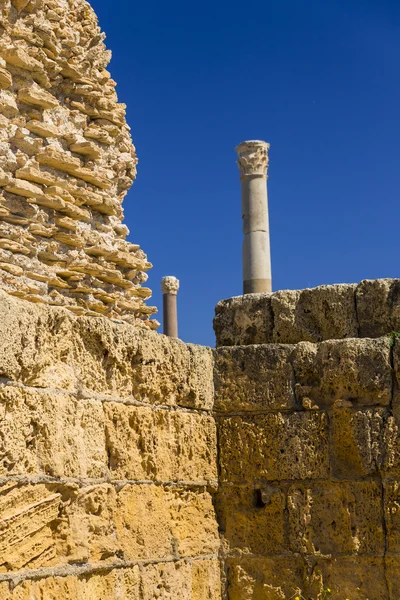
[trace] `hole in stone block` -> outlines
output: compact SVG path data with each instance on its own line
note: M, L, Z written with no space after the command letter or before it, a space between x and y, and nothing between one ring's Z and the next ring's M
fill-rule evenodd
M262 497L262 493L261 489L256 489L255 491L254 489L253 504L255 508L264 508L266 505Z

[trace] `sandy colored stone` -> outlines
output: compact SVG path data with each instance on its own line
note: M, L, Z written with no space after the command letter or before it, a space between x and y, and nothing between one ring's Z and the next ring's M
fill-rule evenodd
M337 285L324 286L298 291L283 291L277 292L271 296L271 301L274 323L273 340L277 343L296 343L300 341L306 341L317 342L330 339L355 338L358 334L358 325L356 316L354 296L356 285L339 284Z
M138 566L127 569L118 569L80 576L74 575L59 577L48 577L37 581L27 580L16 586L12 591L8 588L8 584L0 584L0 600L101 600L117 598L121 600L143 600L140 591L140 575Z
M132 560L139 558L158 559L170 559L174 556L195 556L212 554L218 552L219 542L217 528L211 497L207 492L174 487L170 488L152 485L125 485L118 494L116 521L116 533L126 558Z
M247 487L225 486L218 491L216 504L219 526L225 541L231 551L239 551L244 554L265 555L284 552L286 548L285 523L286 499L284 490L274 485L264 484L257 487Z
M43 485L29 486L20 486L16 483L11 482L0 487L0 563L2 571L15 571L25 568L36 568L57 563L57 553L54 541L54 532L57 526L59 512L62 502L60 494L47 488Z
M328 424L327 416L323 413L296 413L289 415L279 413L244 417L225 417L219 419L219 435L220 477L222 481L240 483L247 481L323 478L329 475Z
M153 600L156 598L160 598L168 600L174 600L179 598L179 600L195 600L192 595L191 582L191 573L190 564L181 561L171 562L155 565L150 565L145 567L142 573L142 592L140 596L140 600Z
M384 409L353 410L345 405L334 408L331 420L331 456L333 473L337 478L361 477L374 474L381 469L384 460L388 467L396 461L393 452L396 447L396 440L392 433L388 432L388 426Z
M385 573L384 560L380 557L372 557L359 556L355 557L334 557L327 559L320 558L316 560L312 575L307 586L309 597L323 599L323 590L330 589L332 598L356 600L371 600L395 598L397 596L389 597Z
M192 562L192 600L221 600L220 566L217 560L197 560Z
M270 294L250 294L245 296L239 296L220 301L215 308L214 328L217 346L231 346L268 343L272 341L273 323Z
M216 445L216 429L214 419L210 416L162 410L153 410L149 407L139 407L127 406L117 403L105 403L105 425L110 472L112 479L172 481L200 481L217 480Z
M292 358L296 384L296 394L301 404L306 408L332 406L336 400L348 400L355 406L382 405L389 405L392 394L392 370L390 360L390 346L387 338L381 338L377 340L363 339L328 341L319 344L301 343L297 345L293 352Z
M210 349L184 343L124 324L113 323L107 319L76 318L63 309L38 306L13 298L0 290L0 332L3 342L0 348L0 375L31 386L63 389L72 392L84 389L90 398L95 394L106 394L121 398L132 397L138 400L154 404L177 405L193 408L211 409L213 404L213 388L212 353Z
M108 484L101 484L84 487L78 490L71 489L69 496L64 492L65 503L62 507L60 514L60 522L55 540L60 557L60 562L79 563L96 563L100 561L114 558L121 555L121 549L122 545L116 534L116 524L117 496L114 487Z
M10 386L0 386L0 475L23 474L44 474L57 477L103 477L107 469L107 459L104 429L104 417L101 402L87 400L77 401L70 395L63 393L37 393L31 390Z
M294 552L309 554L337 555L342 554L369 554L382 555L385 547L384 534L382 526L382 494L381 485L373 481L365 482L354 482L329 482L310 485L294 485L289 488L288 495L288 505L290 532L290 549Z
M129 232L123 221L122 202L136 175L137 158L125 117L126 106L118 102L114 82L105 68L112 56L105 46L95 13L85 0L51 0L50 5L42 0L4 0L2 8L2 35L0 53L0 116L2 135L0 158L1 184L6 186L4 201L20 197L25 209L16 216L10 206L0 206L0 218L16 226L13 240L0 230L0 249L11 253L10 263L20 266L18 255L24 253L31 258L29 268L11 277L0 269L0 288L11 294L35 303L64 306L74 314L99 315L152 330L158 327L158 322L149 318L158 310L145 304L152 291L141 286L147 279L146 273L152 266L139 246L125 240ZM75 237L58 230L57 219L65 217L79 221L79 231ZM85 285L61 285L58 270L61 266L64 278L73 279L77 271L86 275ZM43 284L39 289L30 281L41 275L43 268L53 275L41 280ZM33 228L29 213L33 205L38 207L35 215L42 228ZM97 275L107 270L116 272L112 282ZM49 194L49 186L78 193ZM96 133L92 141L84 136L93 126ZM100 256L92 251L100 246L108 250ZM43 235L46 226L53 232Z
M215 353L214 381L215 387L215 407L216 411L289 410L295 409L294 379L292 366L290 360L291 349L287 346L267 345L255 345L249 347L219 348Z
M228 559L229 595L229 600L288 600L294 598L304 589L303 584L305 577L305 567L299 557L289 557L261 558L253 558Z
M357 286L356 295L357 314L360 328L360 336L373 338L382 336L400 330L400 279L378 279L376 280L364 280Z

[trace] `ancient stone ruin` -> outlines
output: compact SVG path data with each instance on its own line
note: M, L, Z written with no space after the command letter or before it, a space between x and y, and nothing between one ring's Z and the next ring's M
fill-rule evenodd
M146 306L144 300L150 297L151 291L142 285L151 266L142 250L126 240L128 229L123 223L122 202L135 177L137 159L125 118L125 106L118 103L114 82L106 68L111 55L105 47L95 14L86 0L1 0L0 43L0 218L0 285L11 294L34 302L66 307L76 315L100 315L156 329L158 322L148 320L156 308Z
M219 302L215 317L216 349L198 346L150 331L158 324L148 318L155 311L144 304L151 291L141 286L151 265L138 247L127 242L120 204L135 175L136 159L121 105L117 104L113 81L105 68L109 58L93 11L84 0L0 0L0 120L2 136L0 147L0 600L379 600L399 600L400 575L400 279L270 293L268 217L256 199L265 196L267 145L257 141L239 145L243 196L245 245L250 237L243 279L253 293ZM163 280L163 298L170 315L170 335L177 335L176 306L179 281L169 276ZM257 269L249 268L262 257Z

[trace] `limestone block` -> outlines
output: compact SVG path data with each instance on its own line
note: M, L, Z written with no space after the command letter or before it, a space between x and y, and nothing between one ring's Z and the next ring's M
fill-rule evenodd
M178 405L190 408L211 409L213 404L213 386L212 355L211 349L193 345L186 345L180 341L137 329L127 324L113 323L107 319L75 318L63 309L36 306L14 298L0 290L0 333L3 342L0 348L0 374L27 385L63 389L74 392L83 387L90 397L94 394L107 394L122 398L130 397L153 404Z
M185 481L200 482L217 479L216 452L216 435L214 419L210 416L181 412L172 412L164 410L153 410L149 407L138 407L128 406L118 403L105 403L105 427L111 477L114 479L170 481Z
M271 485L265 484L255 488L230 486L223 487L218 493L216 499L216 506L219 525L225 541L231 551L257 555L265 555L278 553L286 551L287 543L285 533L285 519L286 503L285 492L281 488Z
M44 109L49 109L57 107L59 103L57 99L50 93L44 90L34 83L33 85L26 87L20 88L18 92L18 99L22 102L36 106L38 106Z
M290 532L290 549L294 552L309 554L335 555L340 554L367 554L382 555L385 548L384 532L382 526L382 494L381 485L374 481L362 482L334 482L318 483L310 485L300 485L296 484L290 487L288 493L288 505Z
M385 335L391 332L400 330L400 279L380 279L376 280L364 280L357 286L356 295L357 312L360 330L360 336L373 338Z
M192 562L192 600L221 600L220 566L217 560L197 560Z
M336 400L348 400L355 406L386 405L390 403L392 392L392 370L390 362L390 347L387 337L375 340L361 339L327 341L317 345L308 343L299 343L293 351L293 362L296 384L296 395L305 408L332 406Z
M139 568L136 566L129 569L118 569L85 575L74 575L55 577L48 577L37 580L26 580L18 584L12 591L7 584L0 584L0 600L101 600L117 598L121 600L143 600L140 590L141 586Z
M41 187L20 179L14 179L10 184L5 187L6 191L11 193L29 198L33 198L37 196L42 196L44 193Z
M153 485L126 485L119 493L115 520L117 537L127 560L134 560L139 558L154 559L170 559L174 556L195 556L212 554L217 552L219 544L217 525L210 495L206 492L173 487L164 487Z
M122 546L116 535L116 520L117 500L115 488L108 484L86 486L79 490L70 489L69 494L70 502L65 502L62 506L60 512L60 526L54 537L59 556L59 561L73 563L97 562L121 555ZM63 490L64 496L68 497L67 490Z
M325 413L296 413L288 415L281 413L242 417L219 417L219 444L220 476L222 481L239 483L262 480L310 479L327 477L329 472L328 433L328 421Z
M399 588L400 584L400 557L387 555L385 558L385 577L387 584L388 591L390 600L395 600L398 593Z
M217 346L227 346L257 344L268 343L272 341L273 325L273 321L271 305L271 294L251 294L244 296L240 296L220 301L217 305L215 310L214 329L216 336Z
M388 599L388 593L385 575L385 568L383 559L379 557L372 557L358 556L356 557L332 557L328 559L318 558L314 561L313 572L308 585L309 598L321 598L324 590L331 589L331 598L349 599L353 600Z
M60 493L50 490L44 485L28 486L20 486L15 482L11 482L0 487L0 567L2 571L19 570L23 568L34 568L51 565L57 562L57 554L54 542L54 533L62 502Z
M290 360L291 348L287 346L269 345L255 345L247 347L221 348L215 351L214 355L215 363L214 372L215 394L215 407L216 411L289 410L295 409L294 378L293 370Z
M0 113L6 117L11 118L15 117L18 113L18 108L15 100L13 96L6 91L0 90Z
M170 562L146 566L142 574L142 592L140 596L140 600L153 600L157 598L167 599L192 600L191 579L191 572L190 565L182 561Z
M229 600L286 600L294 598L304 589L305 567L300 559L294 555L289 557L259 558L253 558L227 559L228 570Z
M384 409L354 410L344 405L335 408L331 418L331 450L332 468L334 476L339 478L360 477L376 473L381 467L384 459L388 465L393 465L395 461L394 451L396 447L393 435L389 436L387 432L386 417Z
M278 343L296 343L300 341L306 341L317 342L330 339L352 338L358 336L358 325L356 316L354 296L356 285L337 284L298 291L282 291L274 293L271 297L271 302L274 321L273 340Z
M28 389L2 385L0 389L0 475L21 474L34 474L43 473L47 475L59 477L103 477L107 469L107 459L104 428L104 417L101 402L88 400L76 401L73 397L63 393L38 393Z
M12 76L10 72L6 69L0 66L0 88L5 89L10 87L12 83Z
M388 480L384 482L384 502L385 520L387 535L387 550L392 553L400 554L400 482L397 480Z

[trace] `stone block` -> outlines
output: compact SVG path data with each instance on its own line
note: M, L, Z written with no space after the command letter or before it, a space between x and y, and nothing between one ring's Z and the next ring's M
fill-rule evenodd
M385 548L384 534L382 524L382 494L381 485L375 481L359 482L330 482L301 485L296 484L290 487L288 493L288 506L290 533L290 548L294 553L331 555L346 554L362 554L383 555Z
M140 600L153 600L156 598L166 598L184 600L192 600L191 579L191 569L189 564L182 561L177 561L151 565L144 567L142 574L142 592L140 596Z
M327 341L320 344L299 343L294 350L292 358L296 384L296 395L305 408L331 406L338 400L347 400L356 406L381 405L385 406L390 403L392 394L393 376L390 360L390 347L387 337L374 340L362 339Z
M172 481L202 482L217 479L216 446L216 428L214 419L210 416L201 414L144 407L128 406L118 403L108 403L104 404L105 416L105 423L110 472L113 479Z
M279 553L286 551L287 541L285 535L285 523L286 499L284 490L272 485L265 484L256 488L248 487L224 486L218 493L216 497L216 507L219 525L225 543L231 552L240 552L246 554L262 555Z
M331 417L331 455L333 475L338 478L356 478L374 474L380 470L384 460L395 462L392 454L388 455L389 446L385 449L387 436L386 413L385 409L354 410L345 406L335 408Z
M254 345L245 347L221 348L215 351L214 381L215 385L215 410L224 412L235 411L280 410L291 410L295 408L294 382L293 368L289 360L292 348L282 345Z
M62 389L75 392L81 390L91 398L96 394L135 399L152 404L178 405L186 407L211 410L213 403L213 362L211 349L194 345L187 345L182 342L125 324L114 323L107 319L75 318L63 309L37 306L14 298L0 290L0 333L3 343L0 349L0 375L31 386Z
M400 279L380 279L376 280L364 280L357 286L356 293L357 314L359 325L360 336L373 338L383 336L394 331L400 331Z
M388 596L389 600L397 600L398 594L400 587L400 556L394 556L386 555L385 560L385 575L387 584L388 592Z
M220 566L218 560L198 560L192 561L192 600L221 600Z
M246 481L324 478L329 475L328 422L325 413L296 413L289 415L279 413L244 417L220 417L219 422L219 437L220 475L222 481L241 483Z
M118 494L118 508L116 516L116 527L117 537L121 544L126 558L131 561L139 558L154 559L170 559L176 556L186 557L212 554L218 551L219 543L217 526L211 498L209 492L173 487L164 487L153 485L125 485Z
M273 320L271 306L271 294L249 294L244 296L239 296L220 301L217 305L215 310L214 329L216 336L216 346L234 346L254 344L263 344L272 342L273 324Z
M333 339L353 338L358 336L358 325L356 316L354 295L356 286L345 284L325 285L310 289L278 291L271 296L271 302L274 321L273 340L277 343L288 343L293 344L302 341L319 342L324 340Z
M384 559L377 557L370 557L359 556L355 557L332 557L328 559L317 558L309 581L307 598L323 598L323 594L328 598L346 600L388 599L388 593L385 575ZM326 590L330 589L330 595L326 596Z
M78 401L71 395L61 392L37 392L30 388L25 388L8 385L0 385L0 475L25 474L44 474L57 477L82 477L97 478L105 476L107 469L107 459L104 429L104 417L102 405L99 401L84 400Z
M387 548L388 552L393 553L400 554L400 484L399 480L388 480L384 482L384 504L387 539Z
M69 563L91 563L115 558L121 554L121 546L116 536L114 523L115 519L116 494L114 488L108 484L89 486L79 489L76 484L65 485L59 484L21 484L11 482L0 487L0 567L3 572L65 565Z
M227 559L228 570L229 600L283 600L294 599L303 588L306 570L301 559L295 556L288 557L260 558L253 558Z
M12 589L6 584L0 584L0 600L102 600L118 598L118 600L143 600L140 590L141 582L139 568L135 566L128 569L118 569L83 575L74 575L54 577L50 576L39 580L25 580Z

